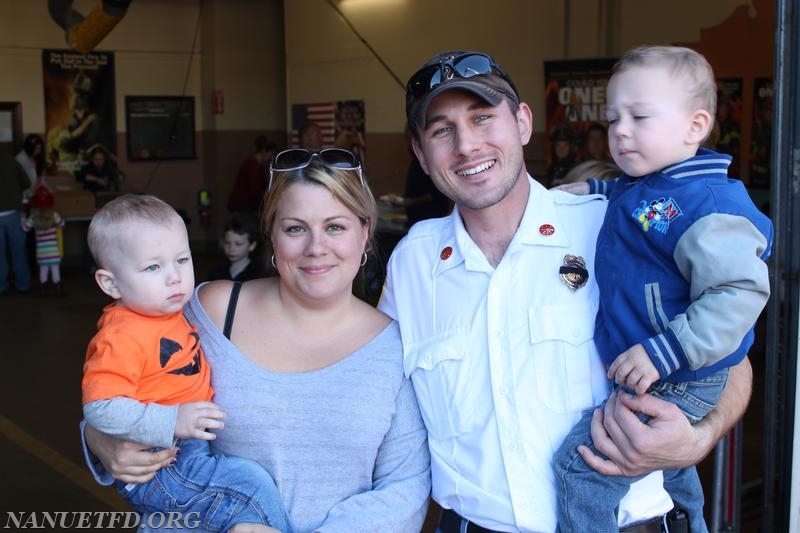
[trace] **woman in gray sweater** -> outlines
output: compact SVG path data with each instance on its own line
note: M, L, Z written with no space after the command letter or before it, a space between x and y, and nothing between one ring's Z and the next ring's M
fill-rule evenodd
M254 280L238 285L226 280L200 285L184 313L198 329L205 354L211 368L214 402L226 416L225 421L209 420L209 427L217 430L212 451L254 459L275 478L295 532L419 531L427 509L430 486L429 455L425 430L413 391L403 371L401 341L397 324L352 294L352 282L366 258L376 218L375 202L363 179L358 159L349 152L333 148L316 152L293 148L274 156L263 216L279 277ZM98 479L114 477L130 484L145 481L174 457L174 449L152 453L140 444L120 441L87 428L87 443L107 469L95 463Z

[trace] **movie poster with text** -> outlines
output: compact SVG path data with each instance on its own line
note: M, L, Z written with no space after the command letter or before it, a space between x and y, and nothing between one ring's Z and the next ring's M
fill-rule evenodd
M80 167L87 152L96 144L101 144L112 153L116 153L115 93L114 80L114 55L110 52L94 52L83 54L67 50L45 49L42 53L45 113L46 174L51 175L73 175Z
M544 61L547 147L547 172L546 181L548 185L560 182L568 171L578 162L589 159L608 159L606 108L606 88L615 59L611 58L578 60Z

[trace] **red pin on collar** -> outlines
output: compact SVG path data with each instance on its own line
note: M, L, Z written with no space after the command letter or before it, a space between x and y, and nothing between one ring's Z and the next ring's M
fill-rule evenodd
M555 232L555 228L550 224L542 224L539 228L539 233L542 235L546 236L550 236L554 234Z
M453 251L452 247L448 246L447 246L441 250L440 254L440 258L443 260L447 260L451 256Z

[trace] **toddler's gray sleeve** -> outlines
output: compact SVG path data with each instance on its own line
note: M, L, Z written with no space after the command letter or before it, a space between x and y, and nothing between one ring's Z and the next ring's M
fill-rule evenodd
M83 405L84 416L89 425L104 433L128 440L155 447L169 448L173 445L175 428L179 405L165 405L154 403L143 403L127 397L116 397L111 399L94 401Z

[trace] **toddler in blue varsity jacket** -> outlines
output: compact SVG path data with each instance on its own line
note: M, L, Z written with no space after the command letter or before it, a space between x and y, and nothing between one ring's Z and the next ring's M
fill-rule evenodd
M615 66L607 88L607 112L610 152L623 173L617 180L565 185L558 187L577 194L600 193L608 197L607 211L598 238L594 269L601 299L595 325L595 342L617 386L638 394L648 393L676 404L694 424L715 407L727 380L728 368L742 361L753 342L754 325L770 295L766 258L770 255L773 233L772 222L755 207L741 182L727 177L731 157L700 147L712 129L716 105L716 85L713 71L703 56L688 48L656 46L637 48L625 54ZM579 445L591 446L591 409L566 438L554 459L560 533L592 531L598 533L617 531L616 507L636 477L604 476L587 465L576 450ZM708 532L703 516L703 495L695 467L664 472L664 483L675 504L688 512L692 533Z

